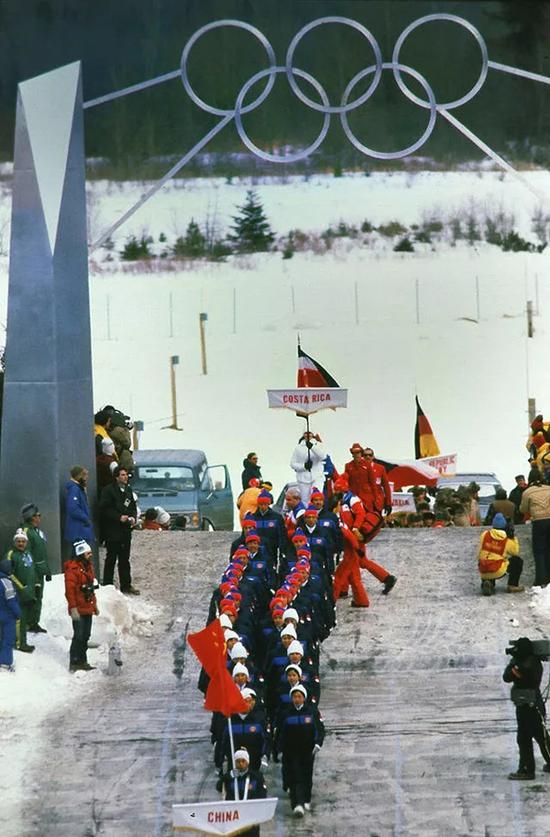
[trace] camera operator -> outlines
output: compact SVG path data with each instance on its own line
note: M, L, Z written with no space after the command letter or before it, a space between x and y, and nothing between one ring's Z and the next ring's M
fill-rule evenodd
M65 580L65 594L73 627L73 636L70 648L70 672L94 670L87 660L88 641L91 633L93 615L99 615L95 594L95 582L91 548L87 542L80 540L73 545L73 556L66 562L64 570Z
M532 642L526 636L512 642L506 653L513 655L503 674L503 681L512 683L511 698L516 708L517 730L517 740L519 751L519 765L517 771L509 774L508 778L512 780L531 780L535 778L535 764L533 748L533 739L537 742L544 760L543 771L550 774L550 741L545 724L546 711L540 690L543 668L540 658L535 654Z

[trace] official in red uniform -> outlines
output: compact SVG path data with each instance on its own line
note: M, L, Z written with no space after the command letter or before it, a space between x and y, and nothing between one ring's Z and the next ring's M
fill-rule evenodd
M374 461L374 453L373 449L369 447L365 447L363 453L364 460L371 465L374 478L374 485L370 503L361 498L365 504L366 511L373 510L382 513L390 514L392 509L391 491L386 471L382 465Z

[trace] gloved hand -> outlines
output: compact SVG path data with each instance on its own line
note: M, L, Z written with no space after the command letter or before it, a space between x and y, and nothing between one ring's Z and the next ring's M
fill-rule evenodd
M50 575L49 573L45 575L45 580L46 582L50 582L52 579L51 573Z
M315 744L313 748L313 756L314 756L320 751L321 747L319 744Z
M261 766L263 769L267 769L268 765L268 759L266 755L263 755L261 759Z
M75 607L70 609L70 614L72 621L79 621L80 619L80 615L78 609Z
M384 506L384 511L386 515L387 515L391 514L392 510L392 505L390 504Z
M311 471L312 467L312 463L313 462L305 460L307 461L304 463L304 467L307 472Z

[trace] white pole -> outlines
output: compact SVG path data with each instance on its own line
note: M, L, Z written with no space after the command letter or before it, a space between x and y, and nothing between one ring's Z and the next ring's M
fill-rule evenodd
M231 717L229 716L227 720L228 721L228 725L230 744L232 766L234 775L234 786L235 800L239 802L239 796L238 783L236 775L235 755L234 746Z

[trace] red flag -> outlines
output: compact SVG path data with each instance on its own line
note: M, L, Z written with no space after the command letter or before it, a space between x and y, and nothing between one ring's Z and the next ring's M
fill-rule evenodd
M247 713L249 709L248 705L244 699L240 690L233 680L225 665L217 672L215 672L209 684L205 698L204 708L213 712L218 711L226 717L228 717L235 713Z
M226 666L226 649L225 640L222 628L217 618L198 633L188 635L188 642L210 678L210 682L206 693L205 708L211 711L218 711L226 717L234 713L248 711L248 706L244 700L239 689L231 678Z
M298 365L297 384L298 388L305 387L321 388L328 387L339 387L339 385L331 375L315 360L304 352L298 344Z

